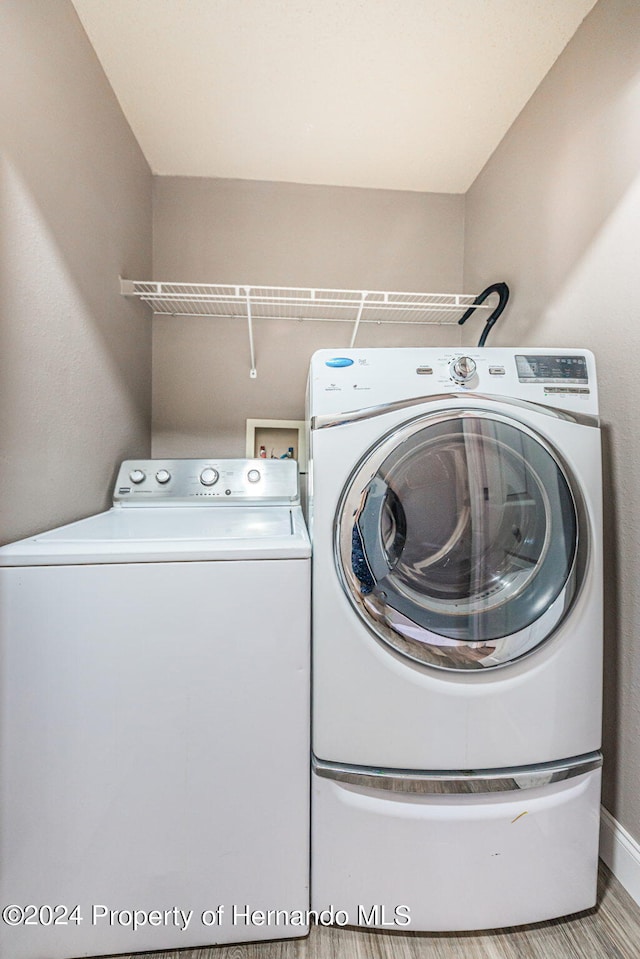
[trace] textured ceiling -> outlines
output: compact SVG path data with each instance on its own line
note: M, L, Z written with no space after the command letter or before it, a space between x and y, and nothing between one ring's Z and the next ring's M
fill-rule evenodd
M108 0L73 0L76 10L154 174L218 177L455 193L466 191L596 0Z

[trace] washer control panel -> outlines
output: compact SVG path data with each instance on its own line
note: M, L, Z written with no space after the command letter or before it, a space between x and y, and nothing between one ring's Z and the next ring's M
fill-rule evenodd
M238 504L288 505L299 503L299 484L298 465L294 460L248 459L159 459L155 460L129 460L122 463L117 476L113 497L114 505L188 506Z

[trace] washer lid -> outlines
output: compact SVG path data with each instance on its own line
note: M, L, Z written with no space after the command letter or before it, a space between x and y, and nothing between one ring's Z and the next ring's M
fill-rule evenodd
M113 508L105 512L0 548L0 566L65 565L111 563L190 561L200 560L304 558L310 556L310 544L300 507L233 507L223 509L145 508Z

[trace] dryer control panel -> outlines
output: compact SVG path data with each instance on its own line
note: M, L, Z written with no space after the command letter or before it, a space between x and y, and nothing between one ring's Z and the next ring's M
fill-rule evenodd
M516 354L515 359L519 382L524 383L565 384L569 383L587 385L589 381L586 358L583 354L567 355L554 354L550 355L530 354Z
M338 414L415 398L443 397L455 393L525 401L591 417L598 416L597 387L594 356L588 351L579 349L460 347L456 348L391 348L349 349L340 353L324 350L315 353L311 362L308 397L309 416Z
M113 494L114 505L131 506L202 506L242 504L285 505L299 504L299 479L297 463L293 460L251 459L160 459L123 461L119 470Z

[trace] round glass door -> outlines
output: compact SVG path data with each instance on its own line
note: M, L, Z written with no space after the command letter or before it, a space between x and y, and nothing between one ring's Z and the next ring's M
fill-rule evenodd
M343 495L336 523L336 558L345 591L360 616L376 636L407 657L445 669L485 669L510 663L544 642L567 613L576 592L576 564L579 540L576 502L567 475L549 446L528 428L496 414L468 410L436 414L411 423L381 440L358 465Z

